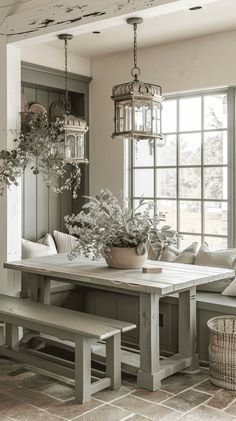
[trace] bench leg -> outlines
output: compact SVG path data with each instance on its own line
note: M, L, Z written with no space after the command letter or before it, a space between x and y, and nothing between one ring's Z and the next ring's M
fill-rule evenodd
M15 325L8 323L6 323L6 345L12 350L16 350L18 349L19 339L19 327Z
M116 390L120 388L121 386L121 333L117 333L117 334L110 338L106 340L106 376L111 378L111 389Z
M75 340L75 396L77 400L80 404L87 402L91 399L91 339L78 335Z

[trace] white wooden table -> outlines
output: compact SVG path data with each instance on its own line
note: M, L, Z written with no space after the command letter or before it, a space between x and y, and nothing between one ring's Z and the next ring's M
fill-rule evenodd
M142 273L141 269L127 270L108 269L104 261L95 262L83 258L70 262L64 254L29 259L15 262L5 263L3 267L37 275L40 292L39 301L50 304L50 280L64 281L97 289L101 288L124 293L134 293L139 295L139 314L140 324L139 328L140 346L140 362L137 371L137 382L139 386L153 391L160 388L162 379L180 370L187 368L192 371L198 369L198 357L196 353L196 286L223 279L231 278L235 276L234 270L165 262L147 262L151 265L157 265L162 267L162 273ZM179 345L178 354L160 361L159 340L159 301L163 296L179 293ZM130 365L135 364L130 361Z

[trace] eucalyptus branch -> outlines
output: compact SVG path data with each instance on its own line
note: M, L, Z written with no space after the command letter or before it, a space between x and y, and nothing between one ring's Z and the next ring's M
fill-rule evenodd
M59 144L62 139L63 127L63 122L58 119L55 122L49 121L47 113L40 113L36 114L29 112L22 114L22 125L20 135L14 140L16 147L12 151L2 150L0 153L0 196L5 190L5 186L9 187L12 185L18 185L18 180L23 174L26 167L29 166L35 176L40 173L44 181L48 187L54 184L54 190L61 193L64 190L72 190L74 199L77 197L81 179L81 172L78 163L71 164L66 161L63 153L60 152ZM57 187L59 177L66 177L65 181L60 188Z

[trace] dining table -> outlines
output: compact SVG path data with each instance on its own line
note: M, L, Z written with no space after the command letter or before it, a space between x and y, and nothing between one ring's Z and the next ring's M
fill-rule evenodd
M63 282L95 289L106 290L116 293L133 294L138 296L139 304L139 352L132 357L130 351L125 358L125 366L133 368L137 375L137 383L139 387L152 391L160 389L162 379L184 369L193 372L199 369L199 361L196 349L197 334L196 329L196 287L205 284L235 277L234 270L216 267L201 266L160 261L147 261L149 270L144 273L141 269L113 269L108 267L104 260L95 261L81 257L71 261L66 254L57 254L4 263L4 267L9 270L15 270L32 275L32 299L40 301L45 304L50 305L50 286L52 281ZM179 301L179 313L178 352L167 358L161 358L160 353L159 301L164 297L175 295ZM160 273L154 272L157 267L162 269Z

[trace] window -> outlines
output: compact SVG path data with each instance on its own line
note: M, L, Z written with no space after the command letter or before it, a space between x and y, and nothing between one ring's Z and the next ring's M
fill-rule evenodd
M160 148L154 141L132 141L130 155L130 193L134 207L142 196L154 202L155 211L163 211L167 212L166 222L181 234L180 246L183 247L193 241L201 242L205 239L212 248L226 248L228 241L228 133L227 127L228 115L227 111L228 93L223 91L188 95L166 98L163 104L162 121L162 130L167 136L166 145Z

